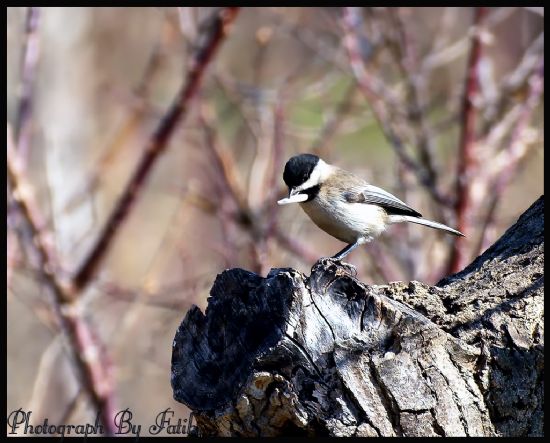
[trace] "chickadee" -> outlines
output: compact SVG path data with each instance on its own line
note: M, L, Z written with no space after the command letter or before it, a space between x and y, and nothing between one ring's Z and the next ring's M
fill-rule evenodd
M330 235L349 244L332 258L342 259L359 245L369 242L382 233L388 224L403 222L410 222L445 231L458 236L464 236L461 232L439 223L422 218L421 214L408 206L393 195L378 187L371 185L348 171L328 164L313 154L300 154L289 159L284 168L283 179L289 189L289 197L278 201L279 205L298 203L315 224Z

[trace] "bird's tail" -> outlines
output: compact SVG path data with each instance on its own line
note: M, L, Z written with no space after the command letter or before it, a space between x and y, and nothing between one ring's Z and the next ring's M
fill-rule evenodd
M464 237L464 234L458 231L443 224L429 220L417 217L404 215L394 215L390 217L389 223L393 223L404 222L409 222L418 224L430 227L436 229L446 231L455 235Z

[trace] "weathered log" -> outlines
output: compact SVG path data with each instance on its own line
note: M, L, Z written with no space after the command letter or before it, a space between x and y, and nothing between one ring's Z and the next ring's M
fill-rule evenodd
M215 278L205 315L196 307L190 309L173 339L172 382L174 398L194 410L200 435L255 436L285 435L388 436L491 436L543 435L543 296L544 200L541 196L497 242L467 268L432 287L418 282L370 286L356 280L353 266L330 259L319 259L308 277L292 269L273 269L265 278L241 269L226 270Z

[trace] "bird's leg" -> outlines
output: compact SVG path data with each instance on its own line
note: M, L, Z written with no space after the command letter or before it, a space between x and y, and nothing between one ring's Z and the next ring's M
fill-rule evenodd
M346 256L347 255L360 244L361 244L359 240L354 243L348 245L343 249L335 255L332 258L340 260Z

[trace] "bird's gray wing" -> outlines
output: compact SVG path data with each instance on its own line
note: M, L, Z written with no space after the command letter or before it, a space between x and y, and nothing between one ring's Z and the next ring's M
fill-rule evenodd
M367 184L360 187L354 187L344 192L344 198L349 203L361 203L378 205L385 209L389 214L406 215L421 217L421 214L408 206L402 201L388 192L382 189L372 185Z

